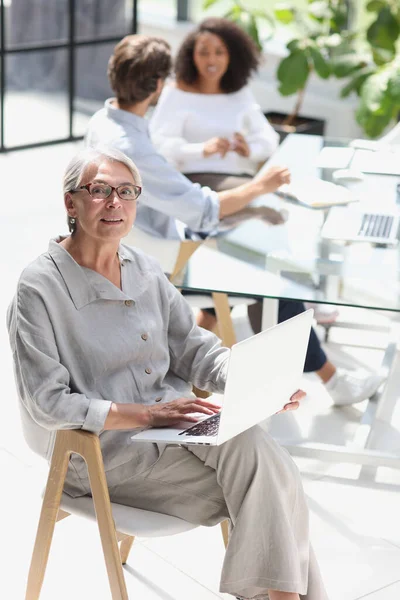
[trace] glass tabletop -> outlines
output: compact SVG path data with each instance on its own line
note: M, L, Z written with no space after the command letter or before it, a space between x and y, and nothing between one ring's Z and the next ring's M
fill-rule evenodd
M283 200L272 194L257 200L256 204L263 204L288 211L288 220L284 225L274 226L260 220L252 219L206 242L221 254L225 254L250 264L266 273L280 275L285 278L285 296L292 299L394 311L400 311L400 246L382 246L365 242L351 242L323 239L320 233L330 208L315 210L291 201ZM287 137L267 165L286 164L291 170L293 183L306 182L311 186L316 179L339 183L335 178L335 170L349 168L357 151L349 147L348 140L323 138L319 136L293 134ZM345 220L349 210L358 210L400 214L400 209L397 187L400 182L400 176L390 175L364 174L362 181L346 181L346 187L358 201L340 209ZM254 293L254 287L246 276L240 282L232 265L222 273L213 273L214 269L210 263L208 273L199 266L201 254L196 258L196 252L190 261L185 281L187 289L223 291L250 295ZM277 297L260 288L261 296Z
M260 269L217 250L211 249L203 245L193 254L186 266L172 281L177 287L185 290L200 293L218 292L233 295L258 298L289 299L299 299L303 301L313 301L313 292L306 286L264 269Z

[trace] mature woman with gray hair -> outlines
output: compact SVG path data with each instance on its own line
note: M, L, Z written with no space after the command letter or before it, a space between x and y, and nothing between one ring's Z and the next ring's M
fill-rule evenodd
M222 573L221 591L240 597L279 600L325 600L327 596L308 539L308 513L299 474L288 453L257 426L218 447L161 445L131 442L131 429L174 424L182 420L197 421L193 413L213 414L219 410L215 403L193 397L192 385L213 392L223 392L229 352L213 334L197 327L190 308L153 259L120 242L132 227L141 190L140 175L132 162L117 150L86 150L70 162L64 180L64 197L71 234L50 241L49 249L24 270L8 313L8 326L27 440L34 450L50 458L56 429L82 429L99 434L111 501L174 515L196 524L212 525L229 518L232 527ZM74 454L69 465L64 491L75 497L91 494L84 459ZM296 408L302 391L292 396L285 409Z

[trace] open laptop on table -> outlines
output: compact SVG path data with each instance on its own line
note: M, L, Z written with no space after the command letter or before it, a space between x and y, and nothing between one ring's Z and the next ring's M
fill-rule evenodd
M328 215L321 232L321 236L325 239L351 241L361 241L389 245L396 245L398 242L399 228L399 216L390 212L380 211L365 211L346 208L331 208Z
M293 394L299 387L303 370L313 314L311 309L301 314L234 345L231 350L229 361L225 391L223 396L215 394L210 397L210 401L222 401L221 413L208 417L201 414L201 420L192 425L185 422L170 427L150 428L133 435L132 441L142 441L184 444L219 445L271 416L283 408Z

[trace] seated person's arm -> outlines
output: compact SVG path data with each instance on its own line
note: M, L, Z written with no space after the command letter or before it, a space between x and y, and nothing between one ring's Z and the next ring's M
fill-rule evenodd
M19 395L25 407L33 419L41 426L49 430L68 429L81 429L98 434L104 429L128 429L149 425L149 415L145 407L138 405L119 405L102 398L89 398L84 394L72 392L70 374L61 362L53 328L43 301L37 292L28 286L20 284L15 300L8 314L8 323Z
M260 195L273 192L284 183L289 183L290 175L286 167L274 167L249 182L234 189L217 193L206 187L201 188L198 184L194 184L172 166L153 148L149 152L142 154L135 151L135 141L126 138L118 143L118 148L134 160L143 178L144 187L140 202L158 211L180 220L190 227L194 231L211 231L217 227L220 219L237 212L248 205L251 201Z
M218 194L220 202L220 209L219 216L222 218L232 215L246 207L249 203L260 195L275 192L282 184L290 182L290 171L285 167L273 166L262 174L257 176L247 183L233 189L224 191Z
M257 164L268 159L274 152L278 146L279 142L279 134L273 128L262 112L259 106L254 104L249 109L244 118L244 123L247 133L245 137L250 151L249 157L253 162Z

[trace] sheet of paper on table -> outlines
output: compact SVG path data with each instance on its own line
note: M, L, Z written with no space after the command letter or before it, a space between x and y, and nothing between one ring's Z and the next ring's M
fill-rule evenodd
M296 202L313 209L319 209L328 208L332 206L343 205L357 201L358 197L350 190L343 186L324 181L317 178L305 178L307 179L293 181L289 184L282 185L275 193L284 199Z

